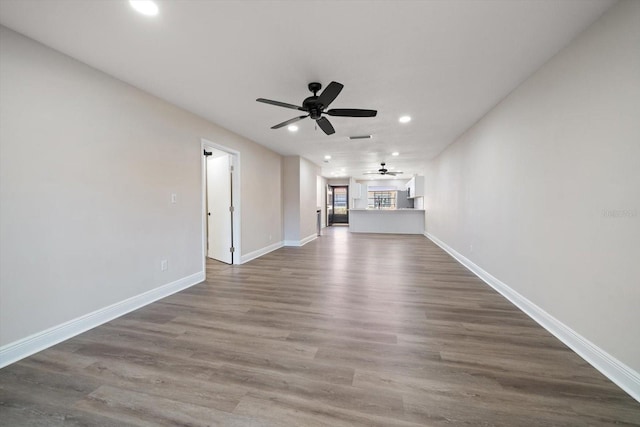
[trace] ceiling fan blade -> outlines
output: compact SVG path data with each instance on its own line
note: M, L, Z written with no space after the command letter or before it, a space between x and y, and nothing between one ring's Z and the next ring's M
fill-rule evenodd
M259 98L255 101L277 106L303 111L308 111L302 107L297 106L295 105L277 101L261 98Z
M322 117L318 119L317 118L316 122L321 129L323 130L325 134L330 135L335 133L335 130L329 121L324 117Z
M341 91L343 89L343 85L334 81L332 81L323 91L318 98L318 102L324 106L325 108L329 106L335 99Z
M376 110L359 109L332 109L325 112L327 114L331 116L357 117L374 117L378 114Z
M278 124L270 128L273 129L278 129L288 125L294 123L307 117L308 117L306 114L305 116L301 116L293 118L284 122Z

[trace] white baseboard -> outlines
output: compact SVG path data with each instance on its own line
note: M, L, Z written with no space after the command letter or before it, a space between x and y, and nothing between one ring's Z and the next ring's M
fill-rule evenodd
M291 241L285 240L284 242L284 246L289 246L300 247L314 240L318 237L316 233L313 234L308 236L298 241Z
M205 280L205 273L202 271L191 275L127 299L87 314L6 345L0 347L0 368L8 365L61 342L146 305L199 283Z
M317 233L314 233L302 239L299 246L302 246L312 241L316 240L318 236Z
M510 301L531 318L569 347L595 368L635 399L640 402L640 374L625 364L609 354L588 340L520 294L475 264L467 258L434 236L425 232L425 236L448 253L469 270Z
M265 247L241 256L240 264L243 264L264 255L268 253L278 249L284 246L284 242L280 241Z

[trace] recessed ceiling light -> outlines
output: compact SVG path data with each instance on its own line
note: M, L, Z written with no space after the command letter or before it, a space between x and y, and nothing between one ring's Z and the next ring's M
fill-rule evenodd
M155 2L151 0L129 0L130 5L138 12L148 16L153 16L158 14L159 9Z
M326 160L330 160L331 158L331 156L329 155L325 155L324 158Z
M400 153L398 152L394 152L393 151L392 156L399 156Z
M403 116L399 118L399 122L402 123L407 123L411 121L411 117L409 116Z
M290 125L289 127L288 125L288 130L291 132L296 132L298 130L298 126L294 125Z

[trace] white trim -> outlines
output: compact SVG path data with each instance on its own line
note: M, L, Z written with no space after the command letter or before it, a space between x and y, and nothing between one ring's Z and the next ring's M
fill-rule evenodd
M425 232L425 236L435 243L478 277L510 301L526 314L570 348L595 368L635 399L640 402L640 374L599 347L585 338L504 283L487 272L467 258L431 234Z
M207 224L206 221L207 216L206 207L206 170L205 166L206 158L203 154L203 149L208 148L218 150L227 153L231 156L231 160L234 170L232 177L232 189L233 187L232 201L234 208L233 217L233 246L235 250L233 258L233 264L241 264L242 253L241 248L241 168L241 156L240 152L219 144L215 143L201 137L201 147L200 151L201 163L201 188L202 222L201 226L202 238L202 265L203 271L206 271Z
M243 264L278 249L284 246L284 242L280 241L265 247L241 256L241 263Z
M61 342L151 303L199 283L205 280L204 270L199 272L111 305L50 328L1 347L0 352L0 368L8 365Z
M284 246L288 246L299 247L303 246L308 243L314 240L318 237L316 233L313 234L308 236L298 241L285 240L284 242Z

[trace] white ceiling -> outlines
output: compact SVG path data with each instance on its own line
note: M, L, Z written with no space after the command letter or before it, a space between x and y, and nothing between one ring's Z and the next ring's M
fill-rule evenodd
M126 0L0 0L0 23L285 155L301 155L323 167L323 176L342 174L359 178L364 172L377 169L381 161L410 175L423 172L425 164L612 5L613 0L556 0L306 1L204 1L157 0L161 12L154 18L135 13ZM307 83L317 80L325 86L334 79L346 87L330 107L378 109L377 118L330 118L337 132L327 137L309 118L298 123L300 131L291 134L286 128L271 130L271 126L296 116L299 112L255 102L258 96L299 105L308 96ZM350 141L347 136L373 134L372 140ZM407 113L414 119L407 125L398 124L398 117ZM322 161L325 154L333 156L329 164ZM389 154L394 151L402 153L396 158Z

